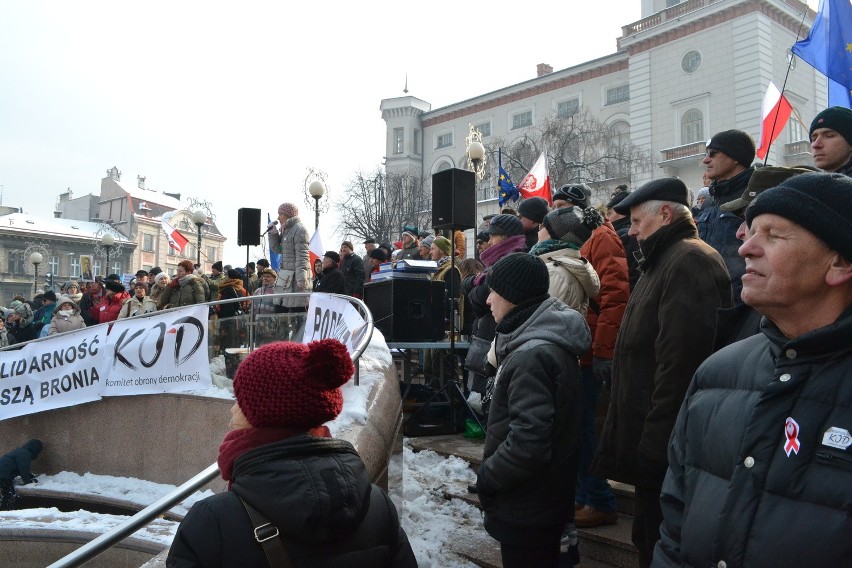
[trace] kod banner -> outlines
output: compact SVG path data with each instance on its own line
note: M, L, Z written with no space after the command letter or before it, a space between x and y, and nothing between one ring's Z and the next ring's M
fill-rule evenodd
M312 293L310 299L303 338L303 343L330 338L340 340L346 347L351 355L354 351L353 345L357 345L361 337L366 331L366 323L353 304L346 300L323 293Z
M114 349L114 356L101 395L106 396L115 396L181 392L211 387L212 382L208 358L208 305L198 305L171 312L144 317L117 320L112 326L107 341Z
M21 350L0 351L0 420L98 400L108 376L112 359L112 346L107 343L106 326L97 326L62 335L53 340L27 344Z

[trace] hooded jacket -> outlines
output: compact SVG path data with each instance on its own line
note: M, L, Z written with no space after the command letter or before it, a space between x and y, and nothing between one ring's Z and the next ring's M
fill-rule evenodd
M177 281L177 288L173 287L174 279L163 289L157 304L160 309L175 308L205 303L205 294L202 279L198 276L192 273L186 275Z
M72 331L86 327L85 322L80 314L80 309L70 296L60 296L56 302L57 306L47 334L52 335L65 332ZM67 302L73 306L71 315L66 316L61 314L58 308Z
M578 359L589 347L591 339L587 324L579 313L555 298L538 298L516 307L498 325L496 338L497 370L488 420L483 460L478 472L477 488L485 514L484 526L489 534L500 542L523 544L545 537L552 529L560 532L572 513L579 438L580 397L580 373Z
M852 555L852 444L849 433L852 429L852 343L852 309L848 308L834 323L789 340L765 317L759 334L724 348L710 357L698 368L681 407L668 449L669 468L660 498L664 519L654 557L653 566L719 566L724 561L728 567L780 568L804 566L848 566ZM788 430L790 418L795 421L795 430Z
M31 463L40 453L43 447L42 442L36 439L32 439L22 446L0 457L0 479L5 480L14 480L19 475L24 483L29 483L33 481L34 477L31 471Z
M550 281L548 292L551 297L559 299L565 304L586 316L590 298L597 296L600 289L600 281L597 274L591 264L586 259L581 257L579 250L568 247L550 252L543 253L537 256L547 265Z
M370 482L364 465L354 448L347 441L303 435L258 447L235 459L231 490L205 499L193 505L178 529L167 560L168 568L197 567L269 566L263 550L254 537L253 526L240 500L244 499L265 516L280 532L285 547L296 567L326 568L337 567L416 567L416 561L407 538L400 526L396 511L386 494Z

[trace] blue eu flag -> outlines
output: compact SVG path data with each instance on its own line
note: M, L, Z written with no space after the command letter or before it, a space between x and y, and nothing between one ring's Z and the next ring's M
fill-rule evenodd
M518 190L511 180L509 174L502 168L502 159L501 148L498 151L498 165L499 175L498 184L499 190L498 199L498 203L501 208L508 200L517 201L520 196Z
M272 252L270 249L269 254L270 267L277 271L280 269L281 259L281 254ZM271 214L267 213L268 224L272 222ZM283 230L283 227L280 229Z
M792 48L793 53L829 78L829 106L841 106L852 109L852 98L849 93L852 88L852 5L849 0L820 0L819 9L812 28L806 39L796 42Z

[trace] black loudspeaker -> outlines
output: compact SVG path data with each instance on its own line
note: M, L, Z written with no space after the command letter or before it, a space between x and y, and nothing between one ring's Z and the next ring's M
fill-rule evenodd
M437 341L443 339L445 334L444 309L444 282L424 280L393 279L364 284L364 301L373 315L375 326L382 332L387 342L414 342Z
M240 208L238 211L238 246L256 246L260 244L260 238L261 228L260 224L261 214L261 210L253 208Z
M475 174L471 171L453 168L441 171L432 175L432 227L437 230L450 229L463 230L476 228Z

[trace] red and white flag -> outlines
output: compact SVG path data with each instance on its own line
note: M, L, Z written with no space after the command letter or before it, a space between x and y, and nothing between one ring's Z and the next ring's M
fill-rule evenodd
M185 246L189 243L188 239L184 236L168 222L164 216L161 221L162 228L164 231L169 242L170 247L175 250L182 253Z
M313 235L309 243L309 253L310 265L312 269L316 260L320 259L324 256L324 252L319 231L318 228Z
M762 106L762 120L759 146L756 151L756 155L762 160L764 160L772 143L775 141L787 123L791 115L792 110L792 106L772 81L770 81Z
M522 197L526 199L532 197L542 197L552 204L551 187L548 170L546 152L543 152L533 166L517 187Z

